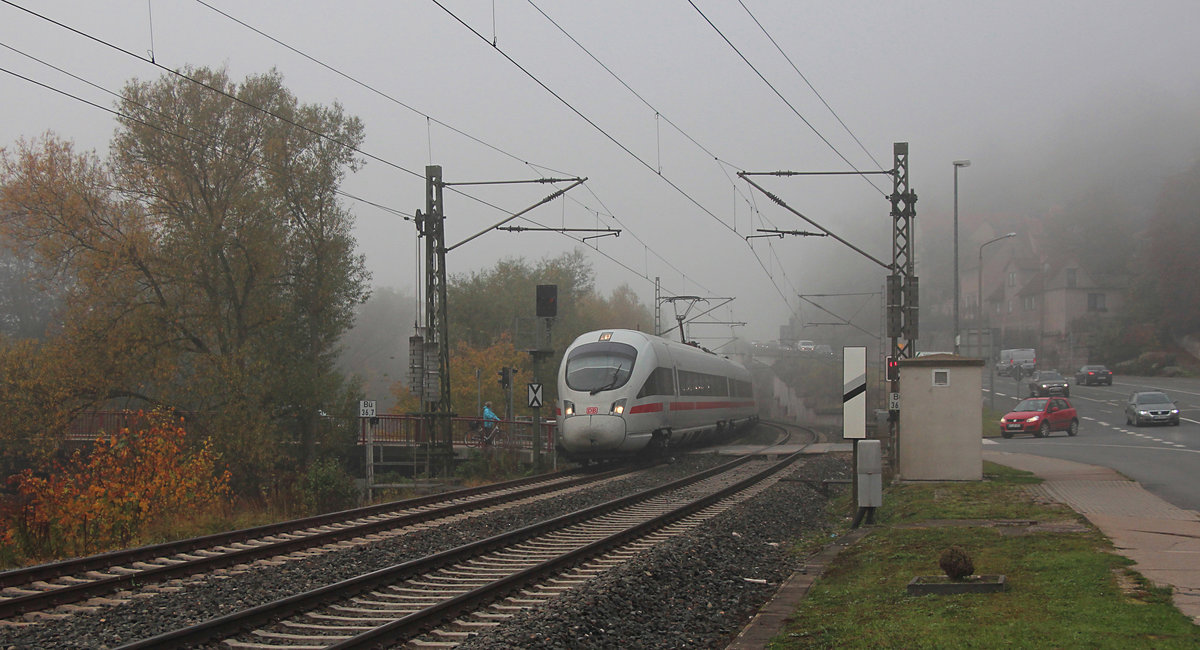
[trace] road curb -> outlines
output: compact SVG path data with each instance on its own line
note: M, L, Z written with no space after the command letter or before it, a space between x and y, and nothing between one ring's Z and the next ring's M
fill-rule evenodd
M754 650L765 648L767 643L780 632L817 579L821 577L827 568L842 550L862 539L870 532L869 528L854 529L827 545L820 551L807 559L803 567L791 575L780 587L773 597L759 611L735 639L727 646L727 650Z

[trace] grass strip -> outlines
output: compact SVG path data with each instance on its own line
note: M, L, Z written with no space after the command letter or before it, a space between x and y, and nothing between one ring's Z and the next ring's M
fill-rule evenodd
M1041 481L1032 474L985 462L985 481L894 485L887 489L876 527L867 537L842 552L810 591L770 648L1199 648L1200 629L1170 604L1170 590L1156 588L1127 568L1133 562L1114 553L1110 541L1073 510L1058 504L1040 503L1027 488ZM941 551L952 545L964 547L973 559L976 574L1004 574L1010 589L992 594L908 596L905 585L915 576L941 574L937 561ZM996 520L1024 519L1075 524L1046 530L1009 526L947 526L943 520Z

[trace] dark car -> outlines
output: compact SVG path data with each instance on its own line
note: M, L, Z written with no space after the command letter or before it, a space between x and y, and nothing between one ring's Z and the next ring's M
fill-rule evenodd
M1165 393L1158 391L1145 391L1143 392L1136 392L1131 395L1125 409L1126 423L1138 426L1142 426L1149 423L1161 423L1176 426L1180 425L1180 416L1178 407Z
M1060 395L1068 398L1070 393L1068 381L1057 371L1050 370L1034 371L1029 383L1029 397Z
M1005 438L1009 438L1018 433L1030 433L1036 437L1046 437L1053 431L1066 431L1070 437L1078 435L1079 423L1076 410L1065 397L1030 397L1019 402L1013 410L1002 417L1000 421L1000 433Z
M1112 371L1103 365L1084 365L1075 374L1075 380L1077 385L1090 385L1095 384L1112 385L1113 377Z

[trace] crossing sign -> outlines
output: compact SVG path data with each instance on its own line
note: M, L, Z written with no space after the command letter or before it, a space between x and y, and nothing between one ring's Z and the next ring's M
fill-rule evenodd
M528 406L531 408L540 408L543 402L542 391L543 385L540 383L527 383L527 390Z

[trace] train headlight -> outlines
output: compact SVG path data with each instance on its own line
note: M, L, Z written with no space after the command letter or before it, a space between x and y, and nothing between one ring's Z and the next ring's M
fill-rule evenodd
M563 403L563 412L564 416L573 416L575 413L575 406L572 401L564 400Z
M622 399L615 401L612 405L611 410L612 414L621 415L624 413L626 405L626 399Z

